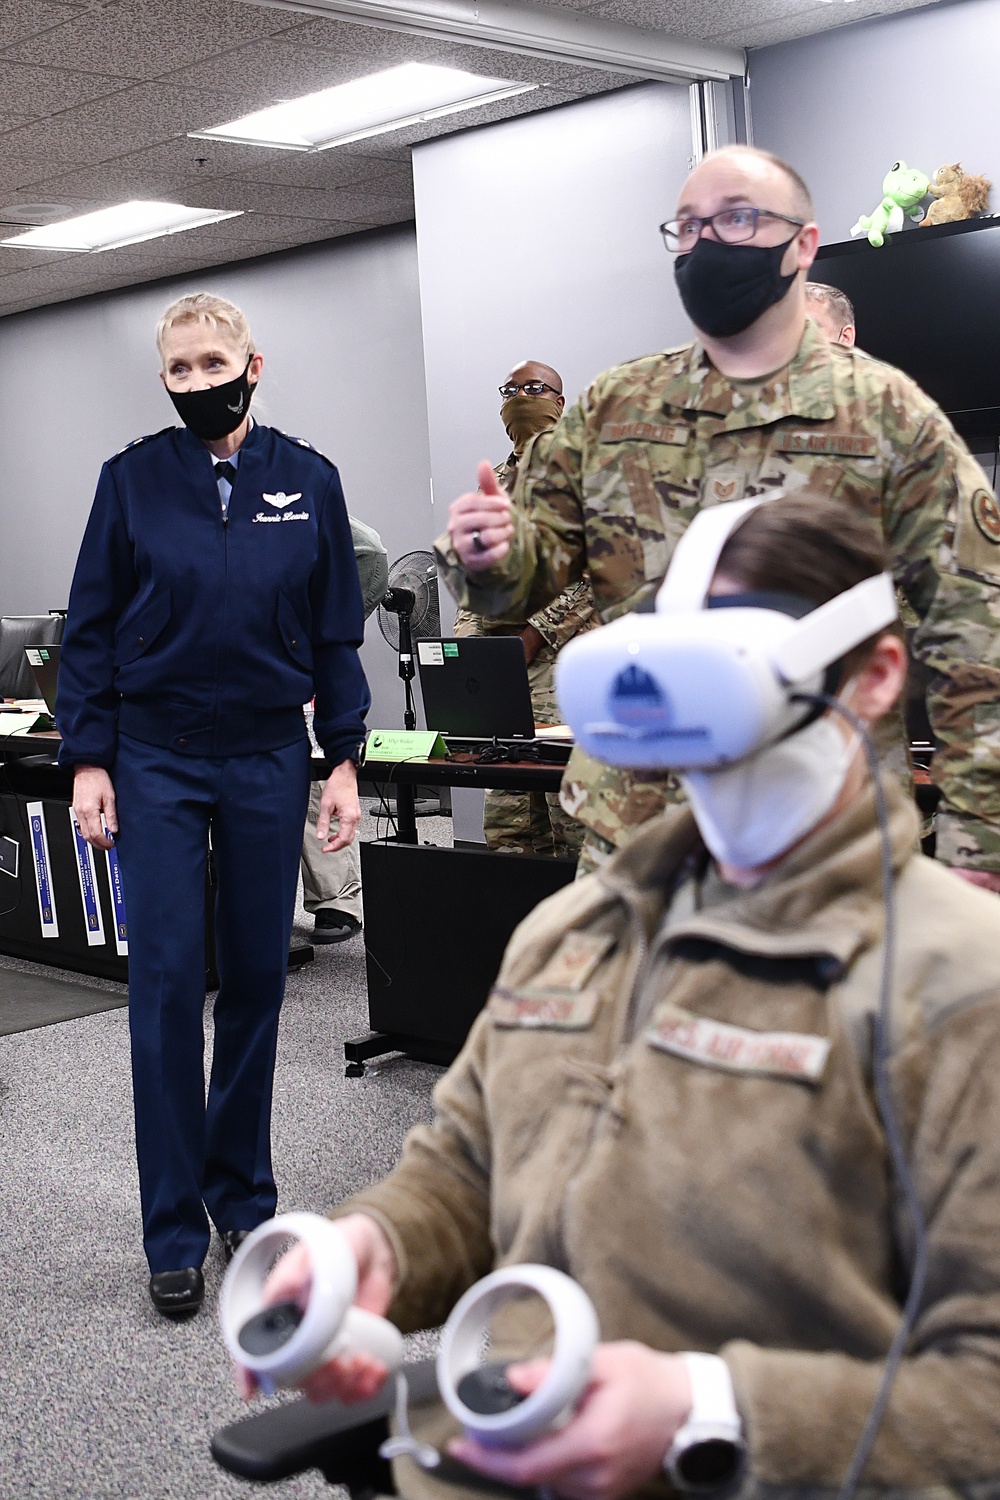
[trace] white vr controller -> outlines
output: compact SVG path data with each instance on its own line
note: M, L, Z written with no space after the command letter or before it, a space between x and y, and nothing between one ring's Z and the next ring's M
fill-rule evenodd
M472 1286L457 1303L446 1323L437 1360L437 1382L444 1403L468 1434L486 1447L520 1448L568 1420L588 1383L593 1353L599 1338L598 1317L586 1292L568 1275L545 1265L525 1264L497 1270ZM483 1364L480 1356L486 1334L498 1309L531 1291L547 1303L555 1330L550 1368L540 1386L523 1397L507 1383L504 1364Z
M519 1448L568 1420L587 1384L600 1329L594 1307L584 1290L567 1275L550 1267L528 1264L498 1270L474 1285L457 1303L444 1328L436 1369L440 1397L468 1435L488 1447ZM302 1212L283 1215L260 1226L243 1243L228 1268L220 1299L220 1320L225 1343L234 1361L251 1371L265 1393L298 1386L315 1370L339 1355L368 1351L398 1375L403 1357L403 1337L391 1322L351 1305L358 1285L355 1255L335 1223L316 1215ZM504 1364L483 1362L484 1340L500 1307L531 1292L546 1302L555 1328L550 1368L539 1387L525 1397L507 1383ZM306 1246L312 1265L311 1291L305 1311L292 1301L265 1305L262 1290L275 1260L293 1238ZM425 1467L435 1466L438 1452L409 1438L403 1399L401 1425L408 1435L387 1445L386 1457L407 1451Z
M225 1342L234 1361L251 1371L264 1393L299 1386L311 1373L338 1356L364 1350L382 1361L392 1371L398 1370L403 1358L403 1337L390 1321L352 1305L357 1287L357 1263L353 1252L336 1224L312 1213L298 1212L282 1215L260 1226L241 1244L227 1271L220 1298L220 1319ZM306 1246L313 1267L309 1302L304 1311L292 1302L264 1305L263 1287L275 1260L293 1238Z

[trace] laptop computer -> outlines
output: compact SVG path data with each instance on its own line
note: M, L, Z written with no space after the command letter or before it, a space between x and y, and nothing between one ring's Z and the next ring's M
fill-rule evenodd
M39 694L44 700L50 714L55 715L56 692L61 648L59 644L25 646L25 654L38 688Z
M427 639L416 642L416 656L427 728L455 738L482 740L533 740L535 730L524 648L518 635Z

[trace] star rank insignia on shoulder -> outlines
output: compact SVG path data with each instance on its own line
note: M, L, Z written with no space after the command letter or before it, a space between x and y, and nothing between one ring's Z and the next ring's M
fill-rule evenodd
M305 439L288 434L277 428L270 429L279 437L295 446L306 450L314 454L330 466L334 467L333 461Z
M131 441L113 455L109 462L114 462L125 454L164 435L178 431L177 425L170 425L155 433L141 436Z

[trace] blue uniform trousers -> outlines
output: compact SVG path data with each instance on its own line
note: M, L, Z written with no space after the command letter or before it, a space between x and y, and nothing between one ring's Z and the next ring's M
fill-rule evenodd
M202 1265L211 1238L207 1212L219 1230L252 1228L275 1214L276 1194L270 1158L270 1115L278 1020L283 994L309 781L309 745L306 739L276 751L227 757L191 757L121 736L113 773L120 827L116 842L122 871L129 935L129 1006L137 1151L146 1253L151 1272ZM215 1041L207 1104L204 1075L205 882L209 835L217 878L216 949L220 986L214 1009Z

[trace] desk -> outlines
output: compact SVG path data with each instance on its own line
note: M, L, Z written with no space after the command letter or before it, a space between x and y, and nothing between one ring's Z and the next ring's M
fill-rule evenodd
M472 786L483 789L548 792L558 792L564 768L561 764L532 761L480 763L467 752L456 752L448 759L419 760L415 759L394 763L367 760L360 773L361 777L378 785L392 786L396 793L396 843L418 844L414 807L414 790L415 786Z
M395 841L361 844L362 883L365 903L365 941L370 1033L344 1042L347 1077L363 1076L366 1061L392 1051L436 1063L452 1062L486 1000L513 929L541 902L574 879L576 861L418 845L416 826L406 829L404 812ZM361 775L379 786L411 789L415 785L468 785L509 790L558 791L563 767L534 762L480 764L459 753L447 761L366 762Z

